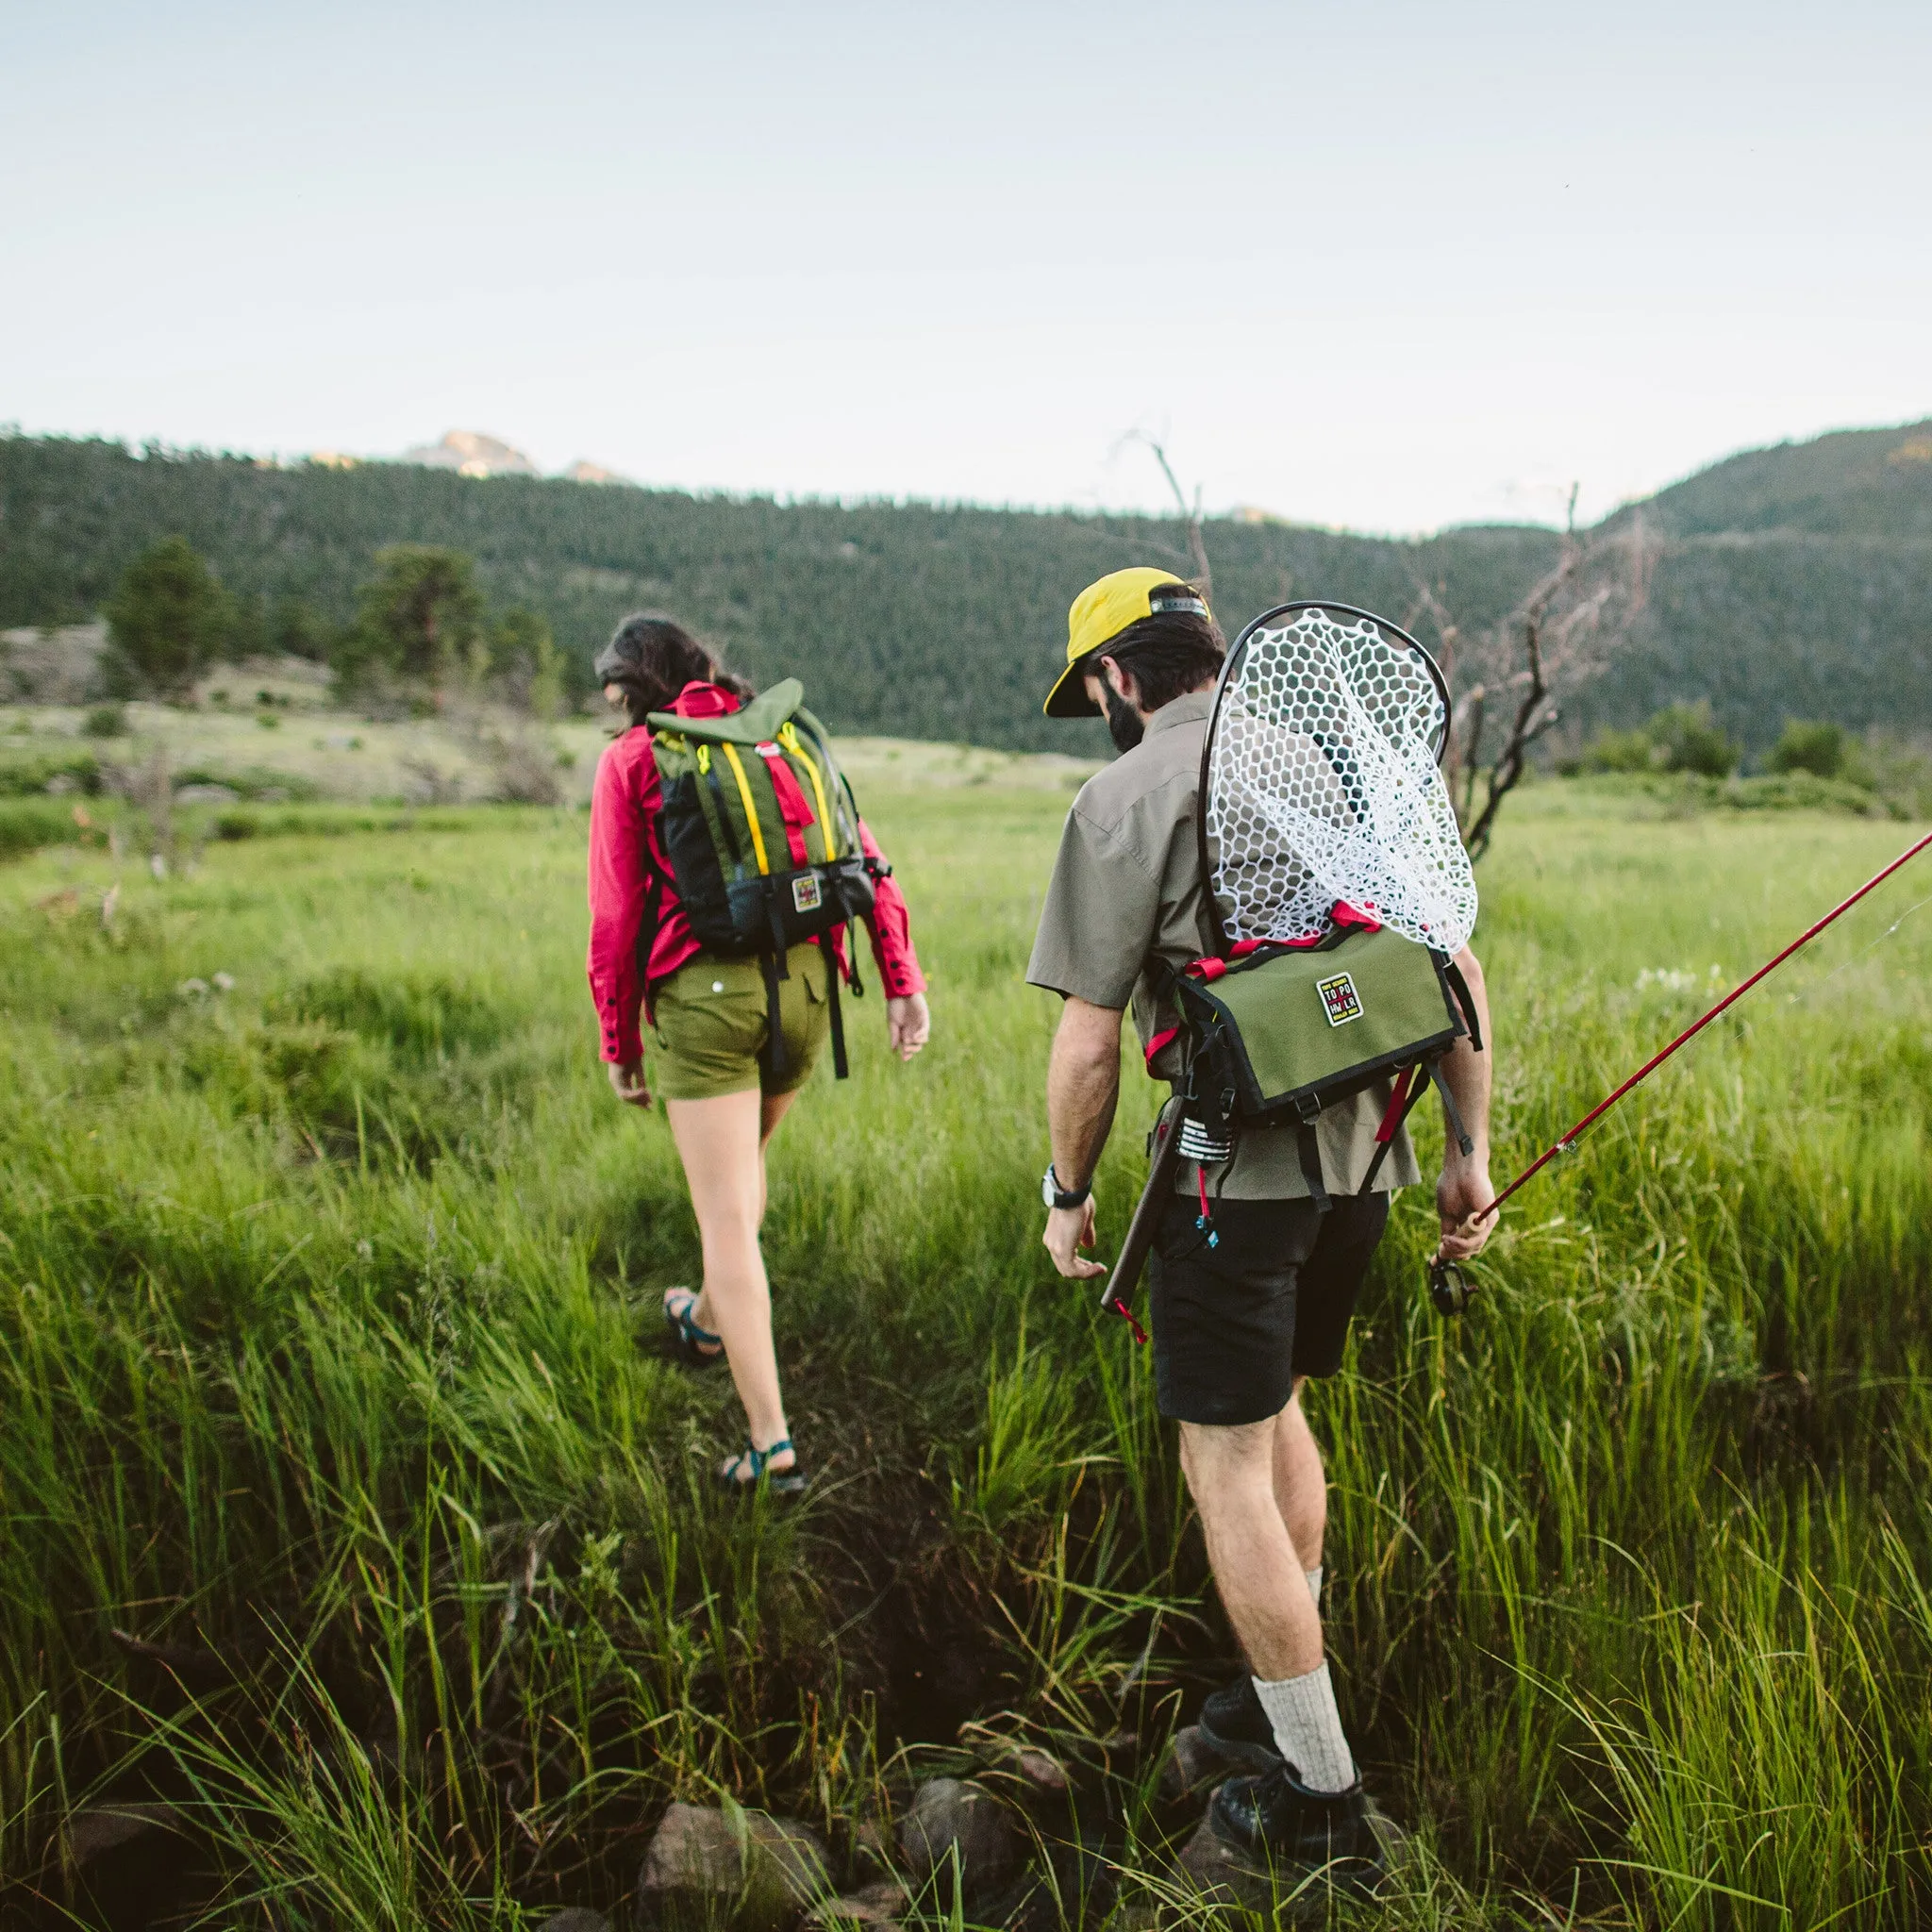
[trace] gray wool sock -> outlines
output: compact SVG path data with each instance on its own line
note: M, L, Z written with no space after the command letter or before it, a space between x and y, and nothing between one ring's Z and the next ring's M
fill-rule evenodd
M1324 1569L1321 1564L1305 1571L1305 1575L1313 1600L1319 1612L1321 1591Z
M1325 1660L1316 1671L1280 1681L1253 1680L1260 1702L1272 1726L1276 1745L1299 1780L1308 1790L1324 1792L1341 1791L1356 1783L1356 1767L1339 1719L1328 1666Z

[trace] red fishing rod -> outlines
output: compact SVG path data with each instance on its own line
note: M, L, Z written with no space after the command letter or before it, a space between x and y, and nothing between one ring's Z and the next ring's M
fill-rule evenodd
M1593 1108L1560 1139L1523 1170L1485 1208L1469 1218L1474 1224L1489 1218L1551 1161L1572 1151L1579 1138L1639 1085L1752 989L1932 843L1932 833L1927 833L1719 1001ZM1429 1266L1429 1292L1437 1309L1446 1316L1464 1311L1474 1292L1456 1261L1437 1258Z

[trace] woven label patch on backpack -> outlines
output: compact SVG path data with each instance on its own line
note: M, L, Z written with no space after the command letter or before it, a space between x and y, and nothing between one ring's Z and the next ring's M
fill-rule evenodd
M1337 1026L1362 1017L1363 1009L1350 974L1343 972L1315 982L1315 989L1322 999L1326 1019L1331 1026Z
M819 875L813 873L806 873L794 877L791 883L791 893L796 912L804 913L818 909L822 903L822 885Z

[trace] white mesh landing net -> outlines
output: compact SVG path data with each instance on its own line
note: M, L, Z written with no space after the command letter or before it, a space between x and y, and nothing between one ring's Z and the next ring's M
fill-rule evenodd
M1223 694L1207 764L1207 823L1217 899L1228 939L1302 939L1325 931L1334 901L1346 901L1418 942L1453 954L1466 944L1477 913L1476 888L1436 756L1447 722L1444 702L1418 649L1373 618L1308 606L1250 638Z

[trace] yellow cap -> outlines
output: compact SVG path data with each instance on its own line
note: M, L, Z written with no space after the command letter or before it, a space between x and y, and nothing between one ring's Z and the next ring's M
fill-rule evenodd
M1112 573L1084 589L1070 608L1066 667L1045 700L1045 714L1061 718L1099 714L1099 708L1087 696L1082 676L1084 662L1129 626L1159 612L1178 610L1211 618L1208 606L1196 591L1170 571L1136 566Z

